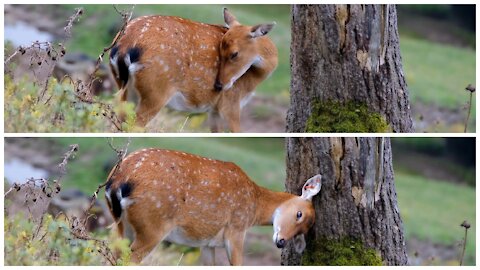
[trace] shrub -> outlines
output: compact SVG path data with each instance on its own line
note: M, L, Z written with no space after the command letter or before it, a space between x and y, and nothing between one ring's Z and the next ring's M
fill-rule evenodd
M21 215L16 215L14 218L5 216L4 231L5 241L4 239L5 265L102 265L109 264L104 254L105 250L98 241L80 239L73 236L70 230L69 225L65 220L53 218L51 215L45 215L39 224ZM119 256L116 265L123 265L129 261L130 250L128 244L130 241L118 238L108 240L108 248Z
M43 98L39 98L39 93L38 84L32 83L26 79L22 79L18 82L14 82L10 76L6 73L4 83L4 102L5 106L4 113L4 127L6 132L105 132L112 131L113 127L111 124L110 129L107 121L108 115L112 113L107 111L98 103L88 103L80 101L76 96L74 92L74 86L69 82L60 83L54 78L50 79ZM122 126L122 130L128 131L133 128L134 118L133 104L129 104L121 108L122 112L126 115L126 122Z

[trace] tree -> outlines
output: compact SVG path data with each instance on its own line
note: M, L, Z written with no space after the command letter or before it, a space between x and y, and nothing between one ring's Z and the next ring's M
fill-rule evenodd
M287 173L286 188L289 193L300 194L304 180L318 173L322 174L322 190L313 200L316 215L315 224L306 237L307 247L302 255L298 254L291 243L282 251L282 265L310 264L319 265L348 265L367 264L404 265L408 262L402 223L397 202L393 171L391 146L389 138L337 138L287 138L286 144L287 152Z
M400 132L413 132L408 91L404 76L400 53L396 9L394 5L292 5L291 82L291 105L287 118L287 132L383 132L387 131Z

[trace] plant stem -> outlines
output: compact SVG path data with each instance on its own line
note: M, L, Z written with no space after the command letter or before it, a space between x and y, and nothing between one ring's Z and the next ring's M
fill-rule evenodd
M464 257L466 248L467 236L468 228L465 228L465 233L463 247L462 254L460 260L460 266L464 265L463 264Z
M469 120L471 109L472 100L473 92L470 92L470 98L468 107L468 111L467 118L465 124L464 133L468 132L467 131L467 128Z

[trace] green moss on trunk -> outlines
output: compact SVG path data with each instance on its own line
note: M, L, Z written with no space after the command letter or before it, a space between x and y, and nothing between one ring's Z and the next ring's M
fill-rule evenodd
M380 113L370 111L366 104L350 101L344 104L339 102L330 101L320 102L317 101L313 104L312 113L306 123L306 132L317 133L322 133L329 132L333 133L338 132L347 132L352 133L356 132L371 133L388 132L389 128L387 123Z
M301 262L302 265L318 265L341 266L382 266L382 261L381 257L376 250L367 248L364 247L361 241L345 238L339 240L333 240L323 239L317 240L309 245L302 257Z

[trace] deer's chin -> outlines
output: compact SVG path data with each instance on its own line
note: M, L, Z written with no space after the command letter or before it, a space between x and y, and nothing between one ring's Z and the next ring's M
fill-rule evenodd
M276 243L278 236L278 232L274 232L272 239L274 244L276 244Z

